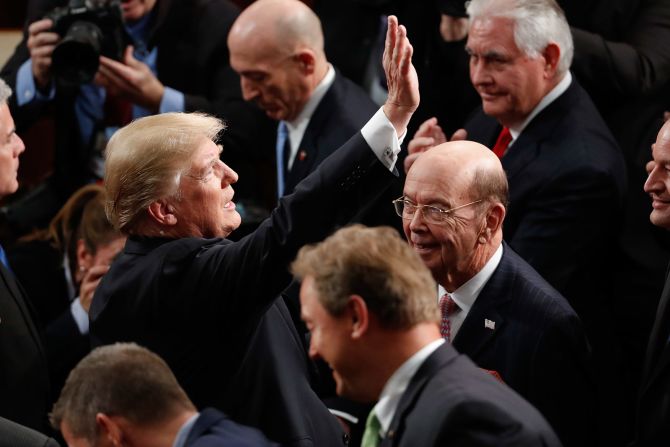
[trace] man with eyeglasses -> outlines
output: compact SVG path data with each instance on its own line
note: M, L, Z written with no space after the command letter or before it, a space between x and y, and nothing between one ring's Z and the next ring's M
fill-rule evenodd
M595 446L595 385L592 377L590 348L579 318L563 296L552 287L528 264L503 242L502 229L508 198L508 183L500 161L488 148L475 142L460 141L442 144L420 155L409 170L402 197L394 201L396 211L403 221L403 227L407 240L429 269L439 286L436 296L442 312L441 333L460 352L467 355L480 367L492 372L539 409L552 426L565 446Z

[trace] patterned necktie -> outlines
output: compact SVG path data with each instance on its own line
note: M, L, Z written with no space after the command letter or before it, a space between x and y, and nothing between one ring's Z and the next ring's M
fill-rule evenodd
M288 129L285 121L280 121L277 129L276 152L277 180L277 190L278 198L280 198L284 195L285 183L285 153L287 149L286 147L289 141L288 134Z
M451 329L449 317L453 314L459 309L457 305L448 293L446 293L439 299L439 305L442 317L441 322L440 331L443 338L448 341L451 341Z
M380 437L381 424L375 413L374 407L370 412L367 418L364 432L361 444L361 447L377 447L380 443L381 438Z
M512 135L507 127L503 127L493 148L493 152L501 159L503 156L509 145L512 140Z

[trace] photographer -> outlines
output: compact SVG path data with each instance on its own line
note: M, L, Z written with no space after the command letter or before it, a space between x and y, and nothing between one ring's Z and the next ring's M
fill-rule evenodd
M255 140L265 133L258 126L269 122L260 113L241 99L238 76L229 68L226 40L229 29L240 11L228 0L196 0L187 2L172 0L30 0L28 7L28 24L23 40L0 73L17 92L10 105L20 132L43 116L53 117L55 127L55 152L53 174L47 182L8 209L7 218L12 226L19 229L47 222L75 188L102 177L102 150L115 129L138 117L174 111L202 111L224 118L231 130L223 138L227 157L242 157L246 160L225 160L239 164L260 154L242 154L241 148L268 147ZM119 49L119 60L100 55L98 70L92 82L79 85L65 81L54 73L53 51L73 29L62 32L61 27L73 20L71 16L83 7L93 15L102 8L118 8L120 3L122 19L113 33L120 32L127 34L130 45ZM252 185L242 185L242 195L253 196L257 194ZM101 39L109 39L110 31L101 26ZM270 139L274 128L269 126Z

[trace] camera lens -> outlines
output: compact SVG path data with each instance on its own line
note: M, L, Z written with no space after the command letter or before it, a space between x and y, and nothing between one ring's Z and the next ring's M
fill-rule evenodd
M98 69L102 38L102 33L99 27L89 22L78 21L72 24L62 40L56 47L52 55L52 73L63 83L74 85L90 82L93 78Z

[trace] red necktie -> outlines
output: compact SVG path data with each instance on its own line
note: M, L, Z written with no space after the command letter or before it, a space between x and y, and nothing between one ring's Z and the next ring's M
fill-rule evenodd
M448 341L450 341L450 336L451 336L449 316L459 309L457 305L448 293L446 293L439 299L439 305L441 312L442 317L441 322L440 330L442 337Z
M499 157L497 158L502 158L512 139L511 133L507 127L503 127L503 128L499 135L494 147L493 148L493 152Z

